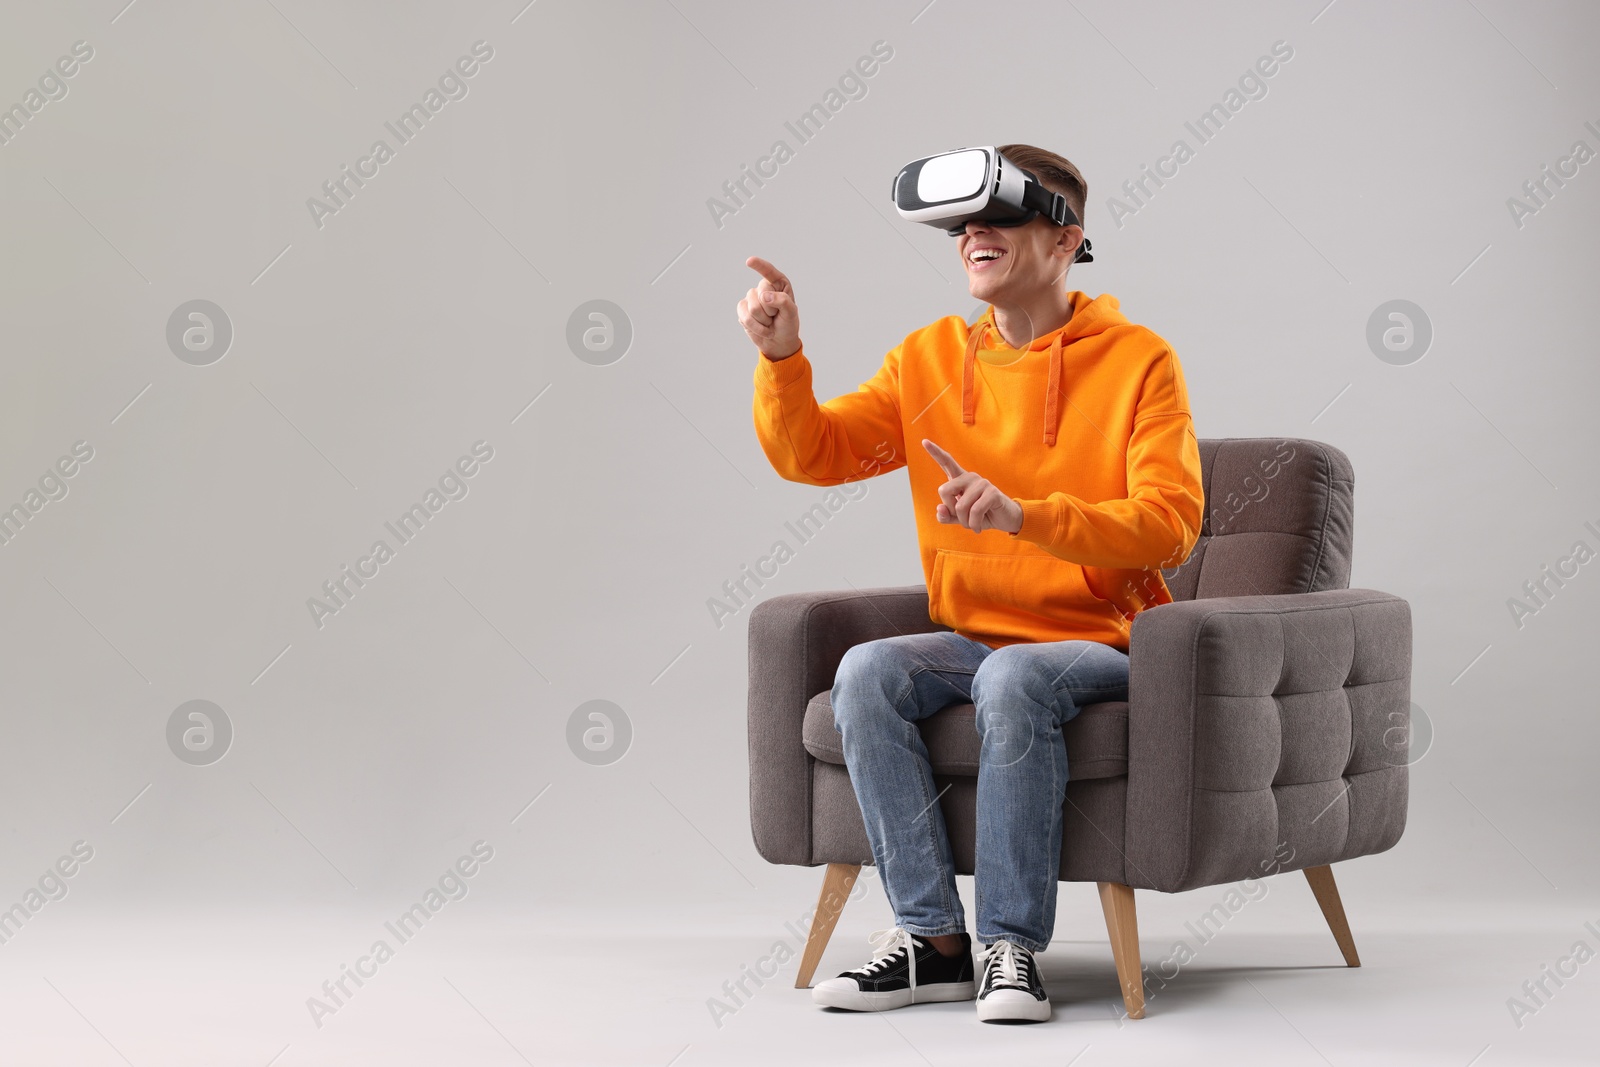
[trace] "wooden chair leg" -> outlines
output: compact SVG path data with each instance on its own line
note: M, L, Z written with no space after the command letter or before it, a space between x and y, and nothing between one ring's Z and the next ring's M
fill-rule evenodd
M1360 962L1335 881L1330 866L1324 866L1304 868L1304 873L1346 962L1349 967L1360 967Z
M1126 884L1099 882L1098 887L1126 1011L1130 1019L1144 1018L1145 998L1140 957L1134 890Z
M827 866L817 906L814 912L796 978L795 988L807 988L817 967L861 868L858 864L831 863Z

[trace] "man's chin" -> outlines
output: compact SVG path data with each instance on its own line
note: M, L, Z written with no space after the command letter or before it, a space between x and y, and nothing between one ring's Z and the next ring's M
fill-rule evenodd
M994 303L997 296L1001 294L1003 288L996 285L988 279L974 278L969 278L969 295L975 299L988 303Z

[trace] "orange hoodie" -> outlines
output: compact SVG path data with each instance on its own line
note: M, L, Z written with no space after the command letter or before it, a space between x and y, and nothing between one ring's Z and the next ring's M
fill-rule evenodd
M858 390L818 405L812 391L812 368L803 350L782 361L759 355L754 377L754 424L764 452L783 478L822 487L855 481L908 466L931 620L996 649L1012 643L1092 640L1128 650L1130 621L1141 609L1172 601L1160 570L1181 564L1197 540L1203 512L1201 469L1182 370L1174 352L1158 335L1121 315L1116 297L1071 292L1071 321L1020 350L1008 347L994 324L992 305L974 327L951 315L909 335ZM1019 502L1024 516L1017 536L993 529L980 533L936 520L937 490L948 478L920 443L926 437Z

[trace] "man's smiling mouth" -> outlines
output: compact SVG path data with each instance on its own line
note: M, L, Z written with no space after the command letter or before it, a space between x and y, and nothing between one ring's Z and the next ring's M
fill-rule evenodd
M996 247L988 246L971 249L967 254L966 258L969 269L979 270L987 268L1001 259L1007 254L1005 250Z

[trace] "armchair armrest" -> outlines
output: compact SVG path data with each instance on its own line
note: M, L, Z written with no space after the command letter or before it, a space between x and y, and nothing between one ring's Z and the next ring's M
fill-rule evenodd
M811 758L802 744L803 719L810 699L832 686L839 662L853 645L889 636L949 629L928 619L928 593L923 585L802 593L773 597L755 605L749 616L747 717L752 831L757 850L771 863L811 865Z
M1407 807L1412 633L1409 603L1396 596L1370 589L1342 589L1296 594L1209 598L1157 606L1135 616L1130 639L1128 814L1126 829L1128 876L1135 885L1171 892L1339 861L1389 849L1403 833Z

